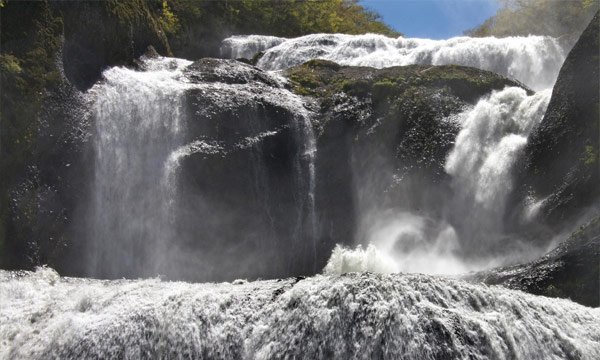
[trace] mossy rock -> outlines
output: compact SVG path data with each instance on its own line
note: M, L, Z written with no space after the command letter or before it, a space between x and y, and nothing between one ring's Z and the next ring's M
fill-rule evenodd
M413 65L378 69L367 67L344 66L325 60L313 60L286 70L292 91L300 95L312 97L316 103L316 114L312 119L318 146L317 172L332 174L321 178L318 186L323 188L322 195L324 206L334 202L345 203L347 208L354 201L352 189L346 189L340 185L351 177L353 182L365 182L373 194L371 201L383 207L403 204L407 207L419 208L424 198L419 191L405 191L401 189L418 188L424 183L430 184L431 191L425 196L440 197L449 194L450 179L444 169L444 163L460 127L451 116L476 103L480 97L509 86L523 86L516 82L491 72L460 66L435 66ZM341 229L352 229L353 224L348 219L347 211L335 208L329 214L342 237L347 235Z
M491 72L468 67L452 65L440 66L412 65L378 69L366 67L359 67L343 66L327 60L316 59L287 70L287 75L292 82L292 89L301 95L311 95L324 99L336 93L341 92L361 97L373 96L374 100L399 96L404 92L412 88L423 87L437 89L446 89L467 102L472 102L493 90L498 90L508 86L518 86L526 88L522 84ZM530 94L533 91L527 89Z

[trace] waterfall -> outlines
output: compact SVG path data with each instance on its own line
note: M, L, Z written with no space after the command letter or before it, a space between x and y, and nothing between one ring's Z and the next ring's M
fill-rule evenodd
M558 39L545 36L486 38L457 37L445 40L435 40L398 37L394 39L380 35L313 34L291 39L269 39L258 36L236 36L223 41L223 48L231 53L242 54L251 59L258 51L264 51L257 64L260 68L271 71L286 69L312 59L324 59L350 66L368 66L378 68L416 64L447 65L455 64L479 68L514 78L539 92L533 95L520 88L508 88L481 99L476 105L450 117L445 121L456 123L461 130L444 166L444 170L451 178L452 193L448 198L440 199L433 209L416 211L398 205L399 209L367 209L362 216L361 242L372 245L395 260L395 268L401 271L451 274L480 269L514 260L515 253L528 254L525 259L544 250L535 248L524 250L528 245L522 243L506 246L506 253L500 254L490 248L507 234L503 225L506 203L513 189L513 167L525 144L530 131L542 119L551 94L550 89L555 81L566 54ZM349 257L363 249L344 250ZM331 259L342 256L342 250L338 249ZM466 262L465 255L474 256Z
M277 44L278 40L266 45L264 39L240 36L224 40L224 45L233 49L232 54L245 54L249 59L254 55L253 48L264 50L266 46L271 45L260 59L257 66L267 70L285 69L300 64L311 59L324 59L333 61L342 65L359 66L367 66L379 68L414 64L437 65L447 65L451 64L469 66L491 71L516 79L536 90L549 88L553 85L566 55L558 40L550 37L540 36L496 38L492 37L482 38L458 37L445 40L436 40L412 38L391 38L375 34L355 35L333 34L313 34L287 40Z
M588 308L566 300L541 297L501 288L470 284L459 280L419 275L350 274L343 276L317 276L298 281L294 279L252 282L238 281L215 284L191 284L179 282L163 282L157 279L108 281L61 278L52 269L42 269L18 276L0 270L0 358L46 359L51 358L120 358L137 359L160 358L217 358L240 359L322 358L441 359L469 358L480 359L596 359L600 357L600 309Z
M333 268L364 268L370 271L387 272L391 269L398 271L448 275L480 270L519 260L523 261L539 255L547 249L528 244L510 233L504 226L507 202L513 190L513 169L527 142L527 138L534 127L542 120L551 95L551 90L544 90L529 96L526 90L518 87L507 87L482 98L473 106L443 120L458 124L460 129L453 146L447 156L444 169L450 177L451 192L448 196L439 198L432 206L417 210L408 208L393 209L369 209L364 216L367 250L335 248L324 271ZM523 214L523 221L528 221L528 214ZM406 191L429 191L425 188ZM441 215L431 215L437 212Z
M186 188L185 198L198 198L194 203L178 202L181 165L186 158L235 157L246 151L251 162L250 170L254 175L254 194L244 194L249 202L262 202L261 211L268 213L273 209L278 212L290 205L295 214L282 212L291 219L292 226L275 229L265 221L248 230L250 235L262 238L253 251L263 252L279 242L278 246L285 247L278 238L283 238L290 250L295 250L298 263L290 267L296 271L317 271L316 264L315 165L316 147L311 120L311 112L302 98L285 89L285 79L277 74L269 75L242 63L226 60L210 60L203 66L194 68L188 60L160 58L142 59L138 70L117 67L104 71L103 80L92 88L87 95L92 104L96 131L94 144L95 164L91 206L88 216L88 275L108 278L164 275L179 278L183 272L187 278L212 278L205 270L224 263L210 253L199 250L232 238L244 240L244 234L227 220L234 209L221 209L218 201L205 203L202 187ZM289 154L293 159L293 204L283 205L270 200L267 162L262 143L282 131L289 131L291 135ZM276 112L270 118L262 118L266 105ZM191 176L205 176L209 178L214 174L188 173L186 180ZM287 224L288 219L271 219ZM223 245L213 251L226 251ZM213 182L222 182L228 179L214 179ZM246 116L234 122L242 113Z
M486 238L495 240L494 234L503 232L502 223L507 198L512 190L513 166L527 142L527 138L533 127L542 120L551 95L551 90L545 90L530 96L522 88L510 87L501 91L497 91L482 99L472 108L458 115L461 129L455 141L455 145L448 156L445 166L446 172L452 176L455 197L451 207L453 213L469 214L469 216L461 216L468 233L482 241Z
M185 60L161 58L144 61L145 71L137 71L120 67L111 68L103 73L104 80L92 88L88 95L94 99L93 112L96 129L94 144L95 162L90 231L89 275L108 277L156 275L161 266L159 257L164 253L173 236L172 219L173 188L176 181L168 172L167 161L173 148L180 145L184 124L182 106L182 95L187 86L181 81L183 68L191 63Z
M285 38L275 37L276 36L256 35L244 35L242 36L233 36L223 40L220 50L222 57L235 59L242 58L251 59L258 53L280 44L286 40Z

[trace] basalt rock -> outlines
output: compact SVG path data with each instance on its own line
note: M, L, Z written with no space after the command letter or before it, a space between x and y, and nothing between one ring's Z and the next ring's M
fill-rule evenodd
M528 193L536 200L543 201L539 217L552 228L559 229L580 216L582 212L590 207L597 207L600 194L600 159L599 146L600 136L599 121L600 64L599 57L600 46L599 37L600 31L598 14L596 14L575 45L564 62L553 90L553 94L544 118L530 136L524 158L524 169L521 174L521 182L524 193Z

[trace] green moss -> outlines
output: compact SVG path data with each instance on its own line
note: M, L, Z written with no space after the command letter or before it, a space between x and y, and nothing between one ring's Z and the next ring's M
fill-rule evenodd
M316 74L312 69L306 68L301 68L293 72L289 77L292 82L294 91L301 95L315 95L315 89L321 85L321 82Z
M594 165L598 160L598 155L593 146L591 145L586 145L585 147L584 154L582 160L583 161L585 165Z
M7 54L6 55L2 54L0 57L0 70L7 73L12 74L10 75L15 76L22 72L22 69L19 63L19 59L13 55Z
M474 101L491 90L498 90L508 86L517 86L519 85L496 74L476 69L460 66L427 66L415 65L387 68L379 70L365 67L347 67L325 60L311 60L299 66L289 69L287 73L292 83L293 90L302 95L311 95L326 99L332 95L340 92L359 97L370 97L376 106L387 103L393 104L395 99L401 97L406 101L413 100L417 103L423 99L431 97L429 91L435 91L454 94L469 101ZM426 94L418 89L429 89Z
M381 100L389 97L398 93L399 92L399 88L397 83L389 79L383 79L374 83L372 89L374 101Z
M334 75L341 67L339 64L325 60L317 59L315 60L311 60L299 66L292 68L288 73L288 77L292 82L293 90L300 95L324 95L329 92L324 88L332 83L332 82L338 86L342 86L342 84L335 82Z
M321 59L311 59L303 64L302 66L305 67L313 69L328 69L336 71L338 71L341 67L342 66L332 61Z

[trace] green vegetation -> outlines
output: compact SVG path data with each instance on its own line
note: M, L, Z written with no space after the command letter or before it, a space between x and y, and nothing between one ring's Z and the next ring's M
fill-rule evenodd
M598 159L598 155L592 145L586 145L585 148L585 153L583 159L582 159L585 165L592 165L596 163Z
M558 37L565 35L578 35L587 25L595 13L600 7L600 0L500 0L504 5L494 16L488 19L481 25L465 32L472 36L496 36L500 37L522 35L548 35Z
M400 34L381 22L379 15L362 7L358 0L248 0L226 1L198 0L168 0L168 5L179 26L176 32L168 33L170 42L176 56L192 58L218 55L220 42L223 38L235 34L257 34L292 37L315 33L346 33L350 34L377 33L396 37Z
M180 28L180 24L178 19L172 11L169 6L168 2L166 0L162 0L161 13L159 18L159 22L162 28L166 33L171 34L175 34Z
M311 60L303 64L289 69L287 74L292 83L293 90L300 95L312 95L326 100L334 94L341 92L360 97L372 96L374 102L384 101L401 96L406 99L405 92L415 88L427 87L452 90L468 99L474 100L492 89L501 89L509 84L518 85L496 74L468 67L451 65L445 66L432 66L414 65L381 69L342 66L327 60Z
M235 33L249 33L266 34L278 36L298 36L318 32L330 33L334 32L356 34L371 32L394 36L399 34L380 21L379 15L362 7L357 0L290 0L282 1L260 0L216 1L204 0L168 0L163 2L163 8L172 7L171 17L180 19L183 26L189 26L205 23L227 27Z

